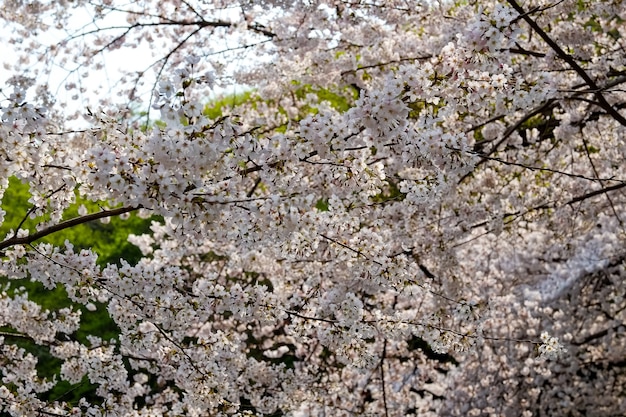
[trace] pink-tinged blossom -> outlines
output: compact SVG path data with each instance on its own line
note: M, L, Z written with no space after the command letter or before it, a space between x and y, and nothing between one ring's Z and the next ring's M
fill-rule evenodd
M3 228L0 255L0 413L11 415L386 415L623 415L625 292L625 145L624 8L620 1L535 3L503 1L421 3L272 0L256 2L206 1L80 2L6 2L0 16L10 27L3 41L20 49L0 98L0 224ZM97 250L68 241L57 247L47 240L78 224L131 216L153 219L149 232L127 236L140 255L104 262ZM145 49L154 57L129 60L118 80L108 70L116 52ZM109 314L116 335L107 341L98 329L85 336L93 314ZM20 211L9 197L16 180L28 187L28 208ZM32 289L64 292L71 307L53 307ZM82 398L58 394L53 388L89 382L91 391ZM47 84L56 68L72 69L62 87ZM247 93L211 101L220 86ZM101 89L92 75L105 69L113 83ZM74 30L71 16L75 10L93 18ZM44 43L53 27L68 34L62 42ZM51 355L59 366L47 376L41 364ZM65 102L73 97L85 106L74 115Z

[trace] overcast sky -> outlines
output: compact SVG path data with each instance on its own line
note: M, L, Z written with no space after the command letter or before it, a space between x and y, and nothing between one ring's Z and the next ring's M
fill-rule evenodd
M71 72L75 68L69 65L65 67L53 66L48 78L37 77L39 82L46 82L56 99L57 105L65 107L67 111L80 111L84 113L86 106L94 107L98 97L88 91L86 94L77 94L77 90L66 90L65 85L72 83L86 85L91 87L102 86L100 94L112 94L121 76L121 69L143 71L157 59L151 55L150 45L145 44L137 48L122 48L112 51L107 51L101 58L103 66L99 71L91 70L87 78L82 76L83 71ZM48 45L59 43L70 35L94 29L93 18L86 9L82 8L75 11L68 26L62 30L53 29L39 35L37 40ZM19 54L19 48L24 45L3 42L11 33L14 29L10 25L0 26L0 42L2 42L2 50L0 54L0 62L12 64L16 62ZM135 110L145 111L148 107L149 98L155 81L154 71L150 70L146 72L145 85L139 90L140 96L144 98L144 103L138 106ZM125 25L124 13L112 13L104 20L98 21L98 28ZM243 90L244 86L217 86L213 91L212 97ZM23 73L32 76L36 68L40 69L44 66L32 58L29 63L23 66ZM0 84L5 85L7 78L13 74L3 66L0 70ZM12 89L2 88L3 93L7 95L11 93ZM236 68L237 61L230 61L231 69ZM227 49L229 45L224 44L222 49ZM152 117L156 117L154 111Z

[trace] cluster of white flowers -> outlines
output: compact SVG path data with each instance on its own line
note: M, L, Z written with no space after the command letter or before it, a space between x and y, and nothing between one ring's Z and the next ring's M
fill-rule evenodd
M43 55L83 60L126 42L174 42L154 85L153 110L159 110L159 121L144 127L134 117L105 102L105 111L86 110L87 129L69 132L33 78L15 77L0 104L0 197L13 176L28 185L32 209L13 218L31 217L37 228L3 222L13 208L6 198L1 209L0 275L7 288L0 294L0 413L19 415L251 415L300 413L298 415L492 415L502 409L503 414L568 414L560 411L602 409L605 414L620 414L616 392L602 405L586 375L598 375L602 364L620 363L624 347L624 125L619 121L626 95L620 88L626 62L617 43L625 34L619 0L581 10L572 17L567 2L536 2L521 14L515 1L445 2L408 9L405 2L272 1L262 5L221 2L231 13L217 10L217 2L146 1L140 5L106 1L91 10L91 2L78 1L98 18L126 10L130 27L123 36L110 38L98 28L54 48L54 53ZM136 212L153 218L150 234L132 235L128 239L141 250L142 259L102 265L93 249L75 248L70 240L60 247L38 240L85 221ZM225 78L219 61L207 62L220 52L208 33L238 43L228 59L256 51L257 67L252 59L231 76L256 88L240 104L225 105L219 117L204 105L207 93ZM30 5L15 2L14 21L33 32L45 28L26 11L63 27L65 2ZM45 289L63 288L75 307L48 311L30 299L25 289L13 288L13 280L28 279ZM109 341L95 335L82 338L81 317L106 310L119 334ZM94 395L76 400L48 393L61 381L94 386ZM22 348L17 339L61 361L54 375L40 375L33 349ZM63 218L77 198L101 202L102 212L78 208L78 218ZM614 387L626 381L620 366L601 368ZM567 52L558 51L538 31L546 30ZM96 49L68 49L79 37Z
M545 332L543 332L540 336L542 343L538 348L541 358L550 359L554 359L564 355L567 351L561 343L559 343L558 339L552 336Z

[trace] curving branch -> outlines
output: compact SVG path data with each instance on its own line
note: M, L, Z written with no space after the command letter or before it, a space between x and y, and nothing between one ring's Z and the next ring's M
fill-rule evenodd
M608 178L596 177L596 178L568 172L558 170L546 167L541 167L533 166L511 161L509 161L496 157L486 155L476 152L471 152L479 156L484 160L494 161L500 163L504 165L515 166L529 170L534 171L548 172L573 178L577 178L589 181L595 181L593 182L602 181L612 181L619 182L622 184L626 183L626 180L612 177ZM458 149L451 148L450 149L456 150Z
M51 226L27 236L19 237L15 235L10 238L0 242L0 250L2 250L15 245L21 245L30 244L35 241L54 233L85 223L107 217L114 217L140 209L141 205L136 207L123 207L110 210L105 210L100 212L77 217L71 219Z

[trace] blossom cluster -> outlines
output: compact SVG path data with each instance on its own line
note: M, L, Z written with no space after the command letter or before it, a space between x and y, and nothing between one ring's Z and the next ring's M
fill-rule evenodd
M147 122L110 99L85 108L82 129L68 127L77 121L49 100L37 78L17 76L8 81L11 92L0 101L0 197L14 178L29 186L31 208L16 216L25 220L7 226L6 213L17 209L5 198L0 211L0 275L4 286L0 296L0 412L15 415L377 415L560 415L579 413L624 414L622 400L625 307L624 278L626 153L624 103L623 9L619 1L583 2L573 14L570 2L519 4L515 0L429 4L408 8L406 2L266 1L256 3L169 1L118 4L118 1L72 2L94 16L93 25L48 49L27 34L67 24L65 2L30 5L14 2L14 15L0 14L34 43L23 54L41 57L42 65L75 62L81 71L97 70L100 56L120 47L161 44L171 48L155 61L157 77L152 84ZM153 219L150 232L127 237L142 253L137 262L124 257L106 264L93 249L40 241L79 224L132 213ZM243 99L212 110L205 98L228 81L255 87ZM29 295L29 288L62 289L73 307L46 310ZM116 338L84 333L84 317L93 312L105 313L115 325ZM119 95L135 101L143 71L121 78ZM66 384L92 386L92 393L76 399L50 394ZM51 375L42 375L37 351L60 363ZM129 26L103 29L109 13L123 13ZM90 200L102 205L99 212L82 205L71 219L68 210ZM233 61L242 62L236 72L226 69ZM613 387L603 401L599 393L606 386ZM221 51L217 38L234 47ZM31 231L24 224L28 217L37 224Z

